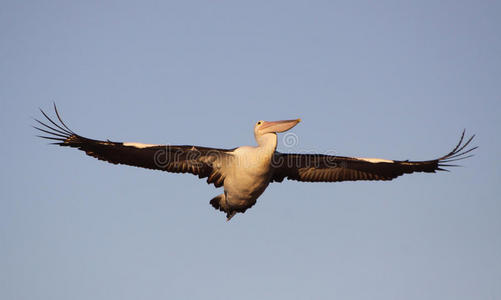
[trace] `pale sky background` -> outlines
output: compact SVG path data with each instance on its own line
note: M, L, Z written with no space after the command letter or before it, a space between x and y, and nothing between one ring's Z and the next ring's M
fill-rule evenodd
M0 12L1 185L0 218L0 299L96 299L501 299L501 173L499 169L501 96L501 3L497 1L81 1L1 1ZM40 117L39 107L51 112L52 101L56 102L65 121L77 133L93 138L152 143L191 144L216 147L232 147L254 143L252 128L255 121L302 117L303 121L292 130L298 137L298 145L286 147L279 136L279 151L334 152L343 155L421 160L435 158L452 150L463 128L476 135L477 154L449 173L408 175L389 182L308 183L288 182L271 185L252 209L226 223L224 215L207 204L220 191L191 175L180 175L107 164L84 155L81 151L46 145L47 141L36 138L31 117Z

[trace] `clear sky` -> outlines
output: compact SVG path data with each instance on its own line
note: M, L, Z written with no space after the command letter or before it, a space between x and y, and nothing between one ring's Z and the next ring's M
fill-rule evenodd
M0 233L0 299L121 299L501 299L501 173L499 169L501 97L501 2L497 1L37 1L2 1L0 12L0 120L1 124ZM91 138L150 143L189 144L227 148L254 143L252 127L257 120L303 118L292 131L298 138L294 145L286 145L279 135L279 151L335 153L340 155L422 160L435 158L450 151L457 141L463 128L476 135L477 154L449 173L408 175L389 182L306 183L290 182L271 185L253 208L226 223L224 215L207 204L220 191L191 175L172 174L104 163L73 149L49 146L47 141L36 138L31 117L40 117L39 107L49 111L55 100L66 123L75 131Z

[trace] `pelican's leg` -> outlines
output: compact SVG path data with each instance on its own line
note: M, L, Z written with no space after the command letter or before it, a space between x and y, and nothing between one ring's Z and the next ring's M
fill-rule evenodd
M232 213L227 213L227 222L231 220L230 219L238 212L234 211L230 212Z
M225 198L226 209L227 215L227 222L237 213L236 211L232 211L229 204L228 199L228 195L226 191L224 192Z
M224 199L226 207L229 208L228 197L227 191L225 189L224 192Z

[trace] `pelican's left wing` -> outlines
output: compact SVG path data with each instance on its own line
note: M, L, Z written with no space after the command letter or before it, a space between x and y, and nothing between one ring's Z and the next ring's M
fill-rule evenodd
M51 124L50 126L45 123L35 119L42 127L33 126L37 129L49 135L39 136L40 137L57 141L53 144L76 148L95 158L115 164L121 164L176 173L189 173L197 175L201 178L207 177L207 182L219 187L223 185L225 176L222 170L222 167L226 160L231 159L231 153L232 149L220 149L187 145L178 146L168 145L159 145L105 141L89 139L75 133L66 126L60 117L54 104L55 113L60 123L59 124L47 116L45 112L41 111L44 116Z
M271 181L282 182L284 178L300 181L309 182L328 182L345 181L368 180L391 180L406 173L448 171L442 167L454 167L449 163L451 162L467 158L472 155L466 155L478 147L466 149L474 137L474 135L464 142L464 130L457 146L451 152L444 156L433 160L423 161L404 161L369 158L360 158L336 156L317 154L287 154L276 152L273 158L273 173Z

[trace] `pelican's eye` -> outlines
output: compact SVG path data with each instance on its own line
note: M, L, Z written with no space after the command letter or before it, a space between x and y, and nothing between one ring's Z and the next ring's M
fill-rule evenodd
M257 124L257 125L261 125L262 123L262 121L258 121Z

